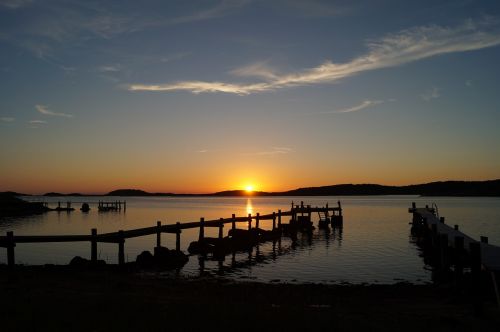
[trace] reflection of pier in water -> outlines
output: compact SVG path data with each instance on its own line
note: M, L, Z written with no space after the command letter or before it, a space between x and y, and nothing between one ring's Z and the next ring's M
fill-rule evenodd
M337 242L337 247L341 247L342 243L343 225L330 227L319 228L318 232L304 232L295 238L286 238L280 237L269 242L260 243L246 251L234 251L230 254L221 256L217 256L204 254L193 255L197 257L199 266L199 275L202 276L208 273L213 272L220 276L230 274L262 264L267 264L271 261L276 261L278 257L294 253L298 248L312 246L314 241L325 241L325 245L329 247L331 242ZM217 268L206 268L206 263L217 262ZM237 256L241 256L241 260L237 260ZM263 253L260 248L265 248ZM230 259L230 263L224 263ZM285 246L282 242L286 242Z

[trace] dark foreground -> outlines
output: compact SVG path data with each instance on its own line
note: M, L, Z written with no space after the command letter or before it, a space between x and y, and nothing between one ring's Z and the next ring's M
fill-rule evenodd
M313 331L317 330L340 331L362 330L369 331L498 331L500 327L500 312L492 301L486 300L482 314L478 314L466 291L458 291L452 286L417 286L408 284L360 286L344 286L239 283L212 278L186 279L163 278L157 274L124 273L112 270L88 271L70 269L66 267L56 268L37 267L21 268L14 273L8 273L6 267L0 267L0 331L129 331L224 330L238 331L243 330Z

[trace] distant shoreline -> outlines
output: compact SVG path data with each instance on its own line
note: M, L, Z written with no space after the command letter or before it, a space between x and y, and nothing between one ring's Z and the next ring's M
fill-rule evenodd
M171 193L152 193L138 189L122 189L114 190L106 194L94 194L70 193L69 194L53 192L48 193L39 196L55 197L80 196L107 197L107 196L128 197L228 197L251 196L255 197L296 196L373 196L396 195L414 195L426 197L444 196L457 197L500 197L500 179L495 180L479 181L444 181L402 186L390 186L375 184L344 184L314 187L309 187L280 192L264 192L260 191L248 192L244 190L232 190L203 194L189 193L185 194ZM11 193L18 196L38 196L40 195L32 195L10 192Z

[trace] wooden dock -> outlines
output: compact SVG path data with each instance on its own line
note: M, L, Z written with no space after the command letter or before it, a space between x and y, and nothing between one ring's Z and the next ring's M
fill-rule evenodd
M445 223L445 218L438 215L437 206L421 208L417 208L414 202L408 212L413 214L412 228L412 232L420 241L420 243L424 250L424 254L429 253L430 259L434 266L441 271L446 271L453 267L455 279L461 279L464 268L470 268L473 280L479 284L483 273L489 273L492 281L499 306L500 306L500 301L495 274L500 272L500 247L489 244L487 236L481 236L479 241L460 231L459 225L455 225L451 226Z
M90 256L91 263L97 263L97 243L114 243L118 244L118 264L121 265L125 263L125 252L124 247L126 239L156 234L156 247L161 247L161 233L168 233L176 235L176 251L180 253L181 234L183 229L199 228L199 237L198 242L204 242L208 240L204 235L204 231L205 227L216 227L219 229L218 238L223 239L223 229L225 224L231 224L231 230L236 230L236 223L243 223L247 224L247 231L259 229L259 222L263 220L272 220L272 230L281 237L284 228L296 232L300 230L298 226L299 222L310 222L311 218L311 214L316 212L331 213L332 219L332 225L341 225L343 220L342 213L342 208L339 201L337 207L312 207L309 205L305 206L302 201L300 205L293 205L293 201L290 211L280 211L264 215L258 214L238 217L234 214L229 218L223 218L212 220L206 220L202 218L198 221L162 225L159 220L155 226L128 230L120 230L117 232L98 234L97 229L91 229L90 234L78 235L14 235L14 231L8 231L5 236L0 236L0 247L5 247L7 250L7 260L8 266L15 267L15 248L17 244L28 243L71 242L90 242L91 251ZM289 223L283 223L283 217L288 216L291 218ZM332 217L336 217L335 223ZM252 227L254 221L254 227Z

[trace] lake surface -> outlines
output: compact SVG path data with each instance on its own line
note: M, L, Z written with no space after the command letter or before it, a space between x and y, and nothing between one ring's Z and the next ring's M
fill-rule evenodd
M500 245L500 198L419 197L415 196L311 197L247 197L215 198L127 197L127 212L98 212L96 202L103 197L70 197L56 198L31 196L24 199L48 201L50 207L55 207L58 201L73 201L74 212L52 212L29 217L0 219L0 233L13 230L16 235L88 234L93 227L100 233L154 226L158 220L165 224L179 222L198 221L201 216L207 219L227 218L234 213L238 216L259 213L264 214L289 210L292 199L298 205L300 201L313 206L336 206L338 199L343 203L344 227L327 231L316 228L311 238L305 235L299 237L296 243L284 236L279 243L268 242L260 245L249 252L242 252L227 256L224 261L204 260L197 256L190 256L189 262L181 269L172 273L188 276L196 276L207 273L242 280L293 282L354 283L395 283L401 281L420 283L431 282L431 271L424 264L410 235L411 215L407 212L413 201L419 206L438 204L440 216L445 216L447 224L459 224L461 230L476 239L481 235L489 236L489 243ZM18 244L15 250L17 264L67 264L75 255L90 258L90 243L48 243L44 244ZM133 261L142 250L152 250L156 242L156 235L126 240L125 249L126 261ZM98 256L110 263L117 263L118 249L116 244L104 244L98 243ZM198 238L198 229L183 230L180 248L187 253L188 244ZM162 245L175 248L175 234L162 234ZM82 202L89 202L92 209L88 214L78 210ZM205 236L217 236L218 228L205 228ZM272 221L260 221L260 228L272 229ZM6 250L0 247L0 263L6 263ZM313 213L313 222L317 226L318 216ZM124 198L107 197L106 200L123 200ZM246 228L246 223L239 223L237 228ZM290 217L284 217L283 222L287 223ZM224 235L231 225L226 225Z

